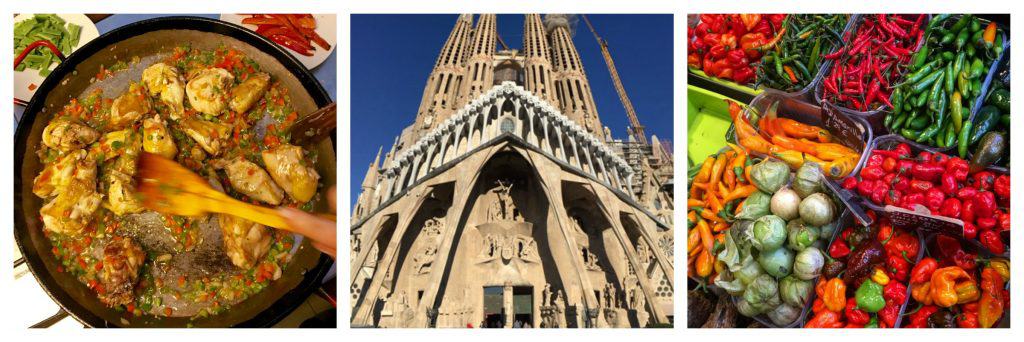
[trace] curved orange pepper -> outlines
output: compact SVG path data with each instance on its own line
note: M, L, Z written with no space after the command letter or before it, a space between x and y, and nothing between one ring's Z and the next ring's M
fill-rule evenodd
M956 282L963 280L970 281L970 276L962 268L955 266L950 266L936 270L932 275L930 286L931 297L937 306L947 308L957 304L959 298L955 289Z

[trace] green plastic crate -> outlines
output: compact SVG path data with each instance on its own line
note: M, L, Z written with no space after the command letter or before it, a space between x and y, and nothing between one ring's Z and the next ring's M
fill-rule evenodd
M732 123L728 110L728 105L724 100L734 100L728 97L688 84L687 123L687 154L691 165L701 162L709 156L716 153L726 146L726 133ZM737 101L741 106L746 107L744 103Z

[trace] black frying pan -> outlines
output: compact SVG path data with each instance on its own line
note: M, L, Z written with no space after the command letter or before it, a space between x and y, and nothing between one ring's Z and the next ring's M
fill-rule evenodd
M130 317L107 307L98 300L95 293L68 273L56 271L59 263L52 253L49 241L43 234L42 223L38 214L43 202L31 192L33 179L43 167L35 153L40 143L42 130L50 120L70 99L78 97L94 87L125 89L126 84L105 84L91 80L104 66L108 67L118 61L127 61L134 56L154 56L167 53L176 46L186 42L199 49L213 49L222 44L241 50L286 87L291 95L293 107L300 113L309 113L331 102L329 95L306 68L288 53L268 40L239 26L212 19L193 17L168 17L137 22L114 30L95 39L73 53L51 73L40 86L25 110L23 119L16 132L15 149L15 238L28 266L47 294L72 316L88 326L97 327L125 326L138 327L178 327L190 324L197 327L254 327L269 326L281 320L301 304L320 284L333 261L305 242L295 251L281 278L273 282L264 290L218 315L198 319L148 316ZM312 147L319 155L315 166L324 184L335 184L336 164L332 139ZM326 201L320 201L318 209L322 210Z

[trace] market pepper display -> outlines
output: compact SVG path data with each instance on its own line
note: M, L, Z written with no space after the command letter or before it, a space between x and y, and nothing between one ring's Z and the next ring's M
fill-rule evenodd
M700 87L720 95L722 113L713 113L707 108L689 112L688 123L711 113L726 123L725 144L709 156L690 156L687 184L687 247L690 327L911 328L1009 328L1010 278L1010 209L1009 132L1009 15L933 14L703 14L689 22L688 64Z

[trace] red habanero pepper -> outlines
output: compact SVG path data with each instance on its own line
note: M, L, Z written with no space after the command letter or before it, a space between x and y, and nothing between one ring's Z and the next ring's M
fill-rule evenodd
M988 218L992 216L997 208L997 206L994 193L987 191L983 191L978 193L975 197L975 201L977 204L976 208L977 212L976 213L979 218Z
M933 184L929 181L917 179L910 180L909 187L911 193L924 193L933 188Z
M910 156L912 152L912 150L908 143L900 143L892 150L901 158L906 158Z
M995 178L993 190L1000 198L1004 198L1006 199L1010 198L1010 177L1007 175L1001 175Z
M943 167L937 164L931 163L923 163L914 165L911 171L912 176L916 179L931 182L937 181L944 171Z
M942 191L935 187L929 189L925 192L926 206L934 213L938 212L943 203L945 196Z
M857 187L858 181L855 177L847 177L842 183L842 187L845 189L849 190L853 190Z
M953 218L960 218L961 212L961 201L953 197L949 197L944 200L940 209L939 212L940 215Z
M883 161L882 165L882 169L887 173L891 173L896 171L897 161L895 158L890 157L886 157Z
M835 240L829 247L829 256L834 259L840 259L845 257L850 254L851 251L847 245L844 240Z
M885 176L885 171L879 166L873 166L875 165L866 167L861 170L861 178L869 180L876 180L880 179Z
M898 206L901 199L902 199L903 195L902 191L893 189L888 191L885 197L884 202L885 205L889 205Z
M901 191L907 191L910 186L910 178L903 175L899 175L893 179L893 189Z
M930 282L932 274L938 267L938 262L933 257L926 257L916 264L911 272L910 279L911 284Z
M1000 237L998 232L991 230L985 230L980 233L979 239L982 245L990 251L995 254L1001 254L1005 253L1005 246Z
M958 189L958 184L953 174L946 172L941 177L941 184L940 188L946 195L953 196Z
M973 198L963 200L962 205L960 219L965 222L975 222L976 217L976 213L977 203L976 203Z
M976 224L978 229L983 232L991 230L996 227L997 222L994 217L981 217L976 219Z
M872 154L866 162L864 166L865 168L872 167L881 167L884 160L884 156L877 154Z
M939 307L934 305L927 305L922 307L912 314L910 316L910 322L903 327L910 328L923 328L927 327L927 322L930 316L939 310Z
M951 159L948 155L941 153L936 152L932 154L931 162L937 164L942 167L946 167L946 162Z
M958 157L952 157L946 164L946 172L952 173L957 181L960 182L966 181L969 173L969 163L965 160Z
M927 162L931 161L932 157L932 153L927 151L922 151L918 153L917 158L919 160L923 162Z
M846 305L844 312L845 317L850 324L861 325L866 325L870 320L870 315L866 312L857 308L856 298L851 298L847 300Z
M978 232L977 228L973 223L964 221L963 234L964 238L974 240L977 236L977 232Z
M965 203L969 201L973 201L974 197L978 194L978 190L972 187L966 187L959 189L956 193L956 197Z
M898 175L895 173L887 173L881 178L884 183L891 185L893 184L895 179Z
M844 326L839 312L835 312L830 310L825 310L817 313L805 324L804 328L840 328Z
M999 231L1005 231L1010 230L1010 216L1009 212L1000 212L998 215L998 220L996 228Z
M899 316L899 310L902 302L898 303L892 302L887 302L885 306L877 313L880 320L886 327L895 327L896 321Z
M907 287L902 283L898 281L891 281L887 284L886 284L883 290L883 297L887 302L891 302L895 303L897 307L907 300Z
M912 160L904 159L898 161L897 167L897 171L901 173L908 174L909 174L911 170L915 164Z
M988 171L981 171L974 174L973 177L973 185L980 190L990 190L996 177L990 172Z
M857 192L862 196L868 197L872 193L873 193L877 183L877 181L865 180L861 180L857 185Z
M890 278L899 281L904 281L907 279L910 268L910 263L906 254L902 254L898 255L889 255L886 259L886 265L890 274Z
M871 200L876 203L883 203L885 199L889 194L890 188L889 184L882 181L876 181L876 184L874 190L871 195Z
M915 206L919 204L925 204L925 195L921 193L907 193L902 199L900 206L909 210L915 210Z
M978 317L977 312L972 312L962 311L957 317L957 324L958 328L979 328L980 326L978 321Z

